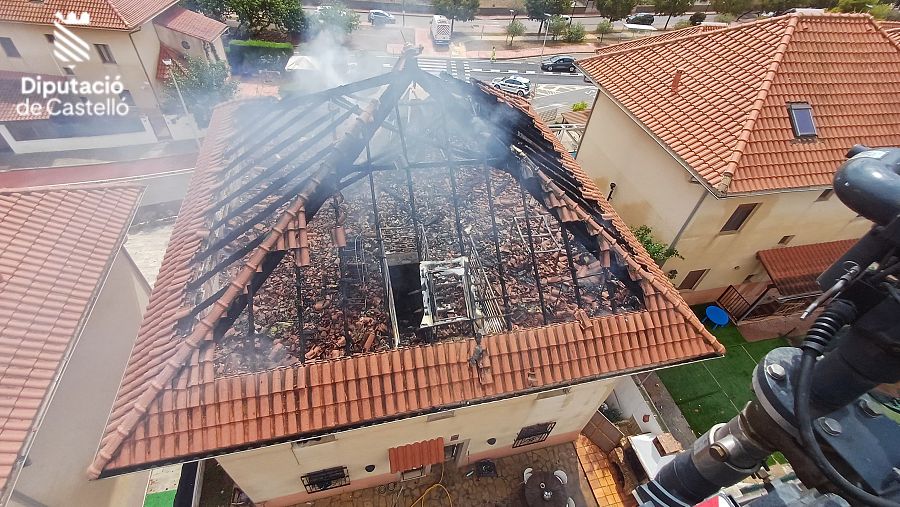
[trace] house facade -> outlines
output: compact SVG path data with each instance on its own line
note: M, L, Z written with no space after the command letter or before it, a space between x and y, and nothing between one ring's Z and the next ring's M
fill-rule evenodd
M0 148L20 153L95 148L151 143L160 140L190 136L190 129L174 110L165 109L169 101L166 81L169 71L164 59L176 66L185 55L217 62L225 57L221 37L227 26L181 7L169 0L157 0L141 3L106 0L99 2L77 2L12 0L0 7L0 97ZM56 95L64 102L124 103L121 114L77 115L54 115L16 108L25 100L46 104L48 99L22 86L23 78L53 82L62 82L75 79L81 82L120 83L120 87L91 94L79 92ZM54 16L60 12L65 23Z
M889 146L900 145L900 101L896 100L899 85L887 77L900 62L900 45L867 15L792 15L691 34L606 48L599 56L578 62L600 89L577 158L601 189L616 184L611 199L624 220L632 227L648 225L656 238L673 246L683 258L671 257L662 268L674 276L674 284L689 303L712 302L732 285L740 291L770 280L756 253L769 249L859 238L873 225L841 204L831 189L832 176L852 145ZM848 68L868 70L849 73Z
M420 477L444 462L456 466L574 440L622 376L722 354L725 349L709 334L569 154L524 100L432 76L418 68L414 53L405 54L390 74L277 104L241 100L219 106L214 115L104 435L88 474L100 481L165 464L214 458L256 505L291 505L353 490ZM244 128L249 118L261 128Z
M137 329L150 289L122 246L142 192L138 186L75 186L67 188L33 188L0 192L0 232L5 246L0 254L0 341L4 350L0 380L4 392L1 436L2 452L0 504L26 507L37 505L141 505L149 474L144 472L102 483L88 481L83 469L93 456L133 342L118 334L124 329Z

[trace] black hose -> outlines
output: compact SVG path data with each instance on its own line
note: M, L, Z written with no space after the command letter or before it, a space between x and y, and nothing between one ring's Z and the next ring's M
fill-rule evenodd
M808 454L819 469L830 481L847 495L853 499L868 505L879 507L900 507L900 503L889 501L874 495L853 484L841 475L831 464L823 453L814 435L810 410L810 395L812 374L818 352L813 349L804 347L802 353L800 367L795 394L795 411L800 431L801 443L806 449Z

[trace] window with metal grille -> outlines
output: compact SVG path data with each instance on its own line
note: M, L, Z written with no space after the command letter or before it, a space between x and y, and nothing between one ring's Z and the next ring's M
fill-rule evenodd
M339 466L321 470L303 475L301 479L307 493L312 493L349 485L350 481L348 471L346 467Z
M720 232L735 232L739 230L757 207L760 203L751 203L747 204L743 204L738 206L730 217L723 226Z
M706 269L702 270L694 270L689 272L678 286L678 290L693 290L698 285L703 276L710 270Z
M812 109L809 103L803 102L797 102L793 103L788 103L788 110L794 136L798 138L813 138L817 136L816 126L813 118Z
M516 438L512 447L514 448L537 443L545 441L555 426L555 421L553 422L541 423L522 428Z
M102 62L106 64L112 64L116 63L115 59L111 51L110 47L106 44L94 44L95 47L100 57Z
M21 56L18 50L12 40L8 37L0 37L0 46L4 51L7 57L14 58L20 58Z

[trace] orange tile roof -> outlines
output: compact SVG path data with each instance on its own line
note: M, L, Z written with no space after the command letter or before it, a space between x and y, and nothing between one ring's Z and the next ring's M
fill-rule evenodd
M79 335L108 270L120 248L142 192L138 186L73 186L66 189L37 188L14 190L0 190L0 285L0 429L0 488L4 487L21 461L22 446L38 421L34 420L51 393L63 358Z
M638 37L622 42L602 47L594 51L598 55L603 55L615 52L637 48L690 35L707 32L713 30L719 29L724 27L712 25L696 25L684 28L660 33L652 35Z
M580 222L608 255L622 260L630 276L643 289L645 310L592 318L580 311L575 321L485 336L481 341L486 353L479 369L469 365L475 345L472 339L451 340L229 376L216 375L212 329L271 250L298 249L297 262L303 263L307 222L304 199L294 199L265 228L264 240L245 258L217 301L197 317L192 317L186 284L197 275L195 256L207 245L208 212L217 198L228 149L242 136L238 102L220 106L213 115L189 190L182 207L99 450L88 474L93 477L107 476L195 456L219 454L266 443L377 422L621 374L724 353L724 348L709 334L602 195L526 101L504 95L485 86L471 93L484 93L510 114L523 114L552 147L560 164L557 170L578 182L580 195L593 205L589 210L573 201L546 173L537 174L547 202L564 222ZM611 225L601 225L593 216Z
M566 111L562 113L563 123L586 125L591 113L591 109L586 109L581 111Z
M157 71L156 75L157 79L163 82L167 81L171 72L170 68L163 61L170 60L182 73L186 72L185 62L186 63L185 57L178 51L160 43L160 49L157 61Z
M420 467L441 463L444 461L444 441L441 437L433 439L414 443L388 449L389 458L391 473L395 473L413 470Z
M771 279L776 286L781 296L793 296L818 293L821 289L816 282L816 278L848 251L858 240L852 239L829 242L778 248L756 252L757 256Z
M867 14L813 15L794 14L705 32L588 58L577 63L602 89L663 142L701 178L720 193L734 194L781 189L827 186L848 148L857 143L878 146L900 145L900 47ZM798 142L793 135L785 104L793 101L810 103L819 135L817 140Z
M174 31L211 43L218 39L224 32L228 28L225 24L207 17L202 14L175 5L171 7L163 13L154 19L154 23Z
M886 33L894 40L899 44L900 44L900 27L896 28L894 28L886 29Z
M28 0L3 0L0 4L0 21L41 24L52 24L56 12L68 13L73 12L79 13L86 12L90 14L90 27L95 28L129 30L135 28L177 2L177 0L46 0L39 2Z

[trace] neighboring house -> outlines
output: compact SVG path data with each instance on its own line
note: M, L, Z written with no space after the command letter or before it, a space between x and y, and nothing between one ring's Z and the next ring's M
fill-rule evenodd
M426 475L433 464L464 465L575 439L622 376L722 354L725 349L710 335L591 182L526 102L491 89L430 76L408 52L390 74L282 103L232 100L215 112L102 442L89 472L93 478L113 477L170 463L215 459L256 505L281 506Z
M37 2L28 0L8 0L0 3L0 150L11 150L18 153L111 147L155 142L159 139L180 138L190 134L190 130L175 121L174 115L165 118L161 107L169 101L166 89L167 67L161 62L168 59L175 65L187 55L212 61L224 60L224 48L220 39L227 25L175 5L175 0L148 0L141 2L122 0L46 0ZM58 96L67 103L114 100L130 105L130 112L125 116L109 116L51 117L47 114L22 117L15 106L30 96L32 103L41 97L22 94L22 76L37 79L38 75L45 79L103 82L120 78L123 86L121 93L104 93L95 95L65 94ZM71 12L78 21L82 13L88 13L89 25L65 24L60 28L53 25L57 11L65 17ZM82 39L84 53L74 55L70 48L81 45L74 38Z
M135 186L72 186L65 189L47 187L0 191L0 320L0 392L0 505L32 506L89 505L141 505L149 474L121 477L109 483L88 481L83 471L95 452L133 343L124 332L137 330L150 289L122 246L142 191Z
M690 304L715 300L731 285L744 292L748 283L768 281L756 253L774 248L859 238L873 225L847 208L833 195L832 178L849 148L858 143L874 146L900 146L900 82L892 78L900 64L900 47L868 14L808 15L793 14L644 44L630 43L621 50L611 45L602 55L580 61L578 65L600 88L578 154L578 162L602 189L616 184L611 200L627 224L633 227L648 225L657 239L673 245L684 258L669 258L662 270L675 273L674 284Z

